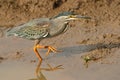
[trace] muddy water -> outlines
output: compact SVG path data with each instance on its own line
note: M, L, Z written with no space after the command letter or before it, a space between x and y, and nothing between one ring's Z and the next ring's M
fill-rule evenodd
M48 57L44 57L44 60L40 66L38 68L38 60L35 55L32 48L34 43L35 42L19 38L13 37L2 37L4 38L0 38L0 80L62 80L89 80L114 80L112 79L119 80L120 78L119 76L120 72L119 68L120 66L120 62L119 64L120 59L119 57L120 49L118 48L120 45L113 47L111 47L112 50L112 48L116 50L110 51L115 54L113 57L108 57L110 62L113 61L113 63L111 64L102 64L99 62L92 64L86 69L84 65L83 64L83 60L81 59L81 55L85 54L92 51L96 50L95 46L99 46L98 44L90 45L79 45L69 46L70 44L68 43L68 47L60 48L64 51L59 54L55 54L51 53ZM60 65L61 65L64 69L49 71L50 67L47 65L48 63L54 67ZM41 55L43 56L45 51L39 50L41 51ZM74 42L75 39L73 37L74 40L71 40L71 45L72 45L72 41ZM39 68L39 70L36 74L36 69ZM41 70L41 68L43 69L47 68L47 72L46 70ZM51 42L53 41L48 41L48 43ZM58 44L58 42L55 43ZM108 46L110 46L109 43ZM97 52L100 53L102 52ZM115 56L116 55L118 56Z
M35 76L34 73L34 66L29 64L26 64L22 62L11 61L13 62L9 62L1 63L0 66L0 79L3 80L27 80L34 77Z

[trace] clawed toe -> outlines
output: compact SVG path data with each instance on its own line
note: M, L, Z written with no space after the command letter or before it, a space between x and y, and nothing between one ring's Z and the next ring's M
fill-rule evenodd
M51 46L45 46L49 49L48 50L46 54L46 56L50 54L50 52L55 52L53 53L61 52L59 51L55 48Z

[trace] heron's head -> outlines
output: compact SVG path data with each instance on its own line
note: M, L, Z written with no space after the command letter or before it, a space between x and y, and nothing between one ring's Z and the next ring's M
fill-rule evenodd
M60 21L66 21L77 20L81 18L87 19L91 19L91 18L87 16L83 16L75 14L72 12L63 12L61 13L51 19L56 19Z

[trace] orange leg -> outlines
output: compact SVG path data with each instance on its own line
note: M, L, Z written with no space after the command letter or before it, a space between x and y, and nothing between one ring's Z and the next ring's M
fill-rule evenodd
M35 45L33 49L40 62L42 62L42 58L39 53L37 49L37 45L36 47Z
M39 68L42 70L49 71L53 71L61 69L63 69L65 68L61 67L63 65L59 65L55 67L53 67L49 64L47 64L49 68Z
M49 50L46 52L46 56L47 54L48 56L51 51L55 53L57 52L57 49L53 48L55 47L49 46L41 46L37 44L37 45L34 46L34 51L37 57L38 57L41 63L42 59L42 58L39 53L37 49L37 48L42 49L47 48Z

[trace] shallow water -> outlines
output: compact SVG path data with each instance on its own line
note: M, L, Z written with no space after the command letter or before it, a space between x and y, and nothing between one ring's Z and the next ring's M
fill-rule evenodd
M32 48L34 43L31 43L34 41L31 41L13 37L14 38L7 38L5 37L0 39L0 57L3 57L3 60L0 60L0 80L89 80L87 79L92 80L118 80L120 79L119 75L120 73L120 69L119 71L120 64L119 62L120 60L119 56L113 58L109 57L109 60L112 61L118 61L118 63L108 64L101 64L100 62L96 63L94 63L87 68L83 65L83 60L81 59L81 55L86 54L86 53L97 49L96 46L99 48L104 48L104 46L108 46L108 48L113 49L111 48L117 48L116 51L113 53L119 55L120 51L120 49L118 48L120 45L118 44L103 45L99 44L89 45L72 45L72 43L68 43L67 47L59 48L64 51L59 53L60 54L55 54L51 53L49 56L45 57L43 56L45 51L40 50L41 52L42 57L44 57L44 61L42 63L39 68L45 68L49 69L48 63L52 66L54 67L59 65L63 65L62 66L64 69L55 70L53 71L39 70L37 74L36 75L36 70L38 66L38 61L34 53ZM47 43L49 43L48 41ZM66 47L66 44L65 45ZM71 45L73 46L70 46Z

